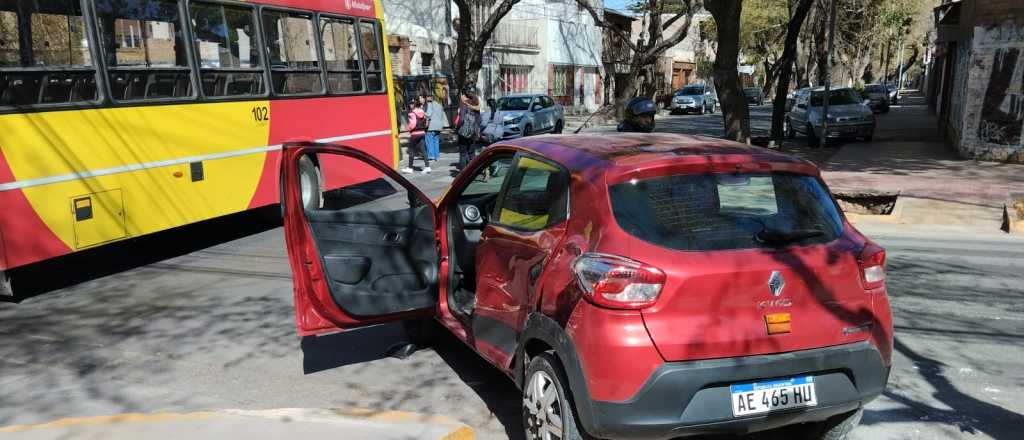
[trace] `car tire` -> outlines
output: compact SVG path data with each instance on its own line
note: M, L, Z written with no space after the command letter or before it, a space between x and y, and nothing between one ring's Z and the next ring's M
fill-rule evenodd
M563 131L564 127L564 123L562 120L558 120L555 125L552 131L553 134L561 134Z
M814 147L818 147L821 145L820 140L816 135L814 131L813 127L809 122L805 128L809 146Z
M703 115L707 112L706 109L706 105L702 104L698 112L699 115Z
M302 203L305 210L309 211L313 211L321 208L323 203L322 184L322 173L319 167L309 155L304 155L298 160L299 179Z
M794 139L796 136L796 132L790 119L786 118L784 121L786 127L785 128L786 137L789 139Z
M585 440L592 439L579 424L571 394L568 389L566 377L558 360L551 353L541 353L530 361L526 372L523 390L522 409L525 438L529 440L545 440L544 434L558 428L562 433L557 437L564 440ZM552 403L544 404L545 400L553 399ZM553 398L550 393L555 393Z
M864 140L864 142L868 142L868 143L872 142L874 133L871 133L863 138Z
M863 414L863 409L859 409L854 411L834 416L826 420L820 422L797 425L793 427L794 431L791 438L806 440L845 440L852 431L859 423Z
M526 125L525 125L522 133L522 137L526 137L532 135L533 130L532 129L532 125L528 124Z

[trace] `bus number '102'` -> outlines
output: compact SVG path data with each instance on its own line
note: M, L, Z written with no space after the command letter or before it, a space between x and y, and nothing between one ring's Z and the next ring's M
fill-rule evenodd
M255 122L265 122L270 120L269 115L268 106L258 106L251 109Z

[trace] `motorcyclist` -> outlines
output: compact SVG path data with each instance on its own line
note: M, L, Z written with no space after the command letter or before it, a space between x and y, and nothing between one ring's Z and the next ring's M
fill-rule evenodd
M625 109L624 117L618 127L618 132L636 132L649 133L653 131L655 127L655 115L657 111L657 107L651 99L642 97L635 97L628 102Z

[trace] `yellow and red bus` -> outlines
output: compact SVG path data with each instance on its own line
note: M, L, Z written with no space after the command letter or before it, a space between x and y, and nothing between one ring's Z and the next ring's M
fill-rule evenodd
M398 164L398 141L380 0L0 0L0 285L9 294L11 269L114 242L279 202L279 164L281 144L292 139L342 143L365 150L386 163ZM324 182L336 187L346 182ZM347 172L346 179L361 180Z

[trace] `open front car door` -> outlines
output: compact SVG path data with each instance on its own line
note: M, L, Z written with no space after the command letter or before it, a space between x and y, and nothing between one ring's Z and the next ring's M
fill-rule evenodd
M434 313L438 299L438 253L436 245L435 206L422 192L387 165L365 152L344 146L310 143L289 143L283 147L282 166L285 238L293 275L296 324L300 335L315 335L392 321L429 317Z

